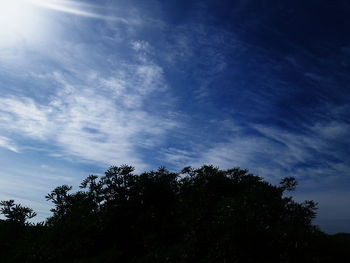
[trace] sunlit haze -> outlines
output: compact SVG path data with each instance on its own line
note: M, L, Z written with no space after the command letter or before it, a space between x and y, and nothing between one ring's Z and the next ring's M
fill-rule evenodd
M0 44L12 44L16 41L26 39L32 35L33 36L35 35L35 31L38 27L37 20L38 22L37 16L38 14L34 7L24 0L0 0Z
M57 12L70 14L87 17L103 18L103 15L96 14L87 10L91 5L82 4L81 2L60 0L0 0L0 46L11 46L16 45L19 43L23 43L28 44L45 38L50 31L48 24L52 23L51 19L54 12Z

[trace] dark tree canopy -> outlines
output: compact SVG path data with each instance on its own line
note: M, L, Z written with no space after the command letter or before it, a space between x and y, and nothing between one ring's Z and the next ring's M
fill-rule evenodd
M0 222L1 253L0 262L242 262L334 262L349 251L349 237L335 238L322 233L312 222L316 215L316 203L312 201L299 203L286 195L286 191L293 191L297 184L295 178L284 178L278 186L272 185L261 178L239 168L224 170L211 166L204 166L198 169L186 167L179 173L173 173L162 167L156 170L136 175L133 167L125 165L118 167L114 166L108 169L102 177L90 175L80 184L80 190L73 192L71 186L63 185L56 188L45 197L53 203L52 216L42 223L34 225L25 222L36 215L31 209L14 204L13 200L0 202L2 212L7 219Z
M31 209L27 207L24 207L20 205L14 203L14 200L11 200L7 201L1 201L0 204L0 212L6 217L8 221L22 225L26 224L26 220L30 219L36 216L37 214Z

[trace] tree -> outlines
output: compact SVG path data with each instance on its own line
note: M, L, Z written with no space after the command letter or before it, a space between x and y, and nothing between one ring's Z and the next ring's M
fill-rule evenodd
M0 262L183 262L269 262L273 263L308 262L329 262L346 254L350 244L345 238L341 242L343 248L339 249L336 243L311 223L316 215L316 203L312 201L297 202L291 197L286 197L285 192L295 190L297 183L295 178L289 177L282 179L280 185L273 185L248 171L237 168L222 170L216 167L207 165L198 168L186 167L179 173L170 172L164 166L154 171L135 174L133 166L111 166L103 176L90 175L81 183L79 191L73 192L71 186L63 185L56 188L45 197L54 204L52 216L42 225L28 225L23 222L36 214L30 209L14 204L13 200L1 202L1 211L7 218L24 226L17 236L13 237L14 227L10 229L0 220L0 238L2 230L8 237L0 246ZM12 249L16 255L3 259L2 247L6 251Z
M198 169L186 167L180 173L172 173L163 167L155 171L146 172L139 175L132 174L135 168L126 165L118 167L110 167L102 178L91 174L83 181L78 192L69 194L71 187L64 185L55 189L46 198L54 203L53 215L48 221L58 228L64 225L64 230L79 236L83 239L89 240L89 244L106 242L112 247L118 247L123 253L137 257L145 257L154 262L172 258L174 262L192 262L204 257L211 262L236 260L242 262L256 259L252 251L259 252L261 256L273 262L280 262L300 251L304 252L310 247L309 238L319 230L312 225L312 220L315 216L316 203L309 201L298 203L291 198L282 196L285 191L293 191L297 184L296 180L290 177L282 180L280 186L274 186L259 177L239 168L224 170L211 166L204 166ZM122 261L132 260L125 256ZM276 248L280 248L280 253L276 252ZM96 241L96 235L101 239Z
M1 209L0 207L0 212L6 217L8 221L16 223L21 225L25 225L27 220L32 218L36 216L37 214L31 209L27 207L22 206L18 204L15 204L14 200L9 200L7 201L1 201L0 203Z

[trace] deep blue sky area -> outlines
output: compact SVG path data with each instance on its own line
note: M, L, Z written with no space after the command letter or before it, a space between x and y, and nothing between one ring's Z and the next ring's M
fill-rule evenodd
M50 204L46 202L44 196L55 187L62 184L77 186L87 174L102 174L111 165L132 164L140 172L164 165L175 172L187 165L197 167L207 163L224 168L243 167L275 184L283 177L295 176L300 186L293 196L300 201L312 199L319 203L318 219L314 222L329 233L350 232L350 25L350 3L346 1L273 1L243 0L235 1L135 0L77 1L49 0L12 0L0 7L0 199L14 199L39 211L38 221L49 215Z

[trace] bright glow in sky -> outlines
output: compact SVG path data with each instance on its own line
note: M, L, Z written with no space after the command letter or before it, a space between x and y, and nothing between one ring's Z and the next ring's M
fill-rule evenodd
M93 8L97 6L85 4L84 3L71 0L72 1L60 0L23 0L29 2L33 5L35 6L53 10L67 13L80 16L94 18L106 19L108 17L91 12L85 9L89 8Z
M38 26L37 21L37 13L34 7L24 0L0 0L0 44L13 44L14 41L22 40L26 38L31 35L35 35L35 31Z
M93 6L74 1L56 0L0 0L0 46L12 46L17 44L20 42L32 43L47 36L48 31L44 32L44 27L48 24L53 11L56 11L69 14L92 18L105 19L106 17L102 15L88 11L88 9L93 7Z

